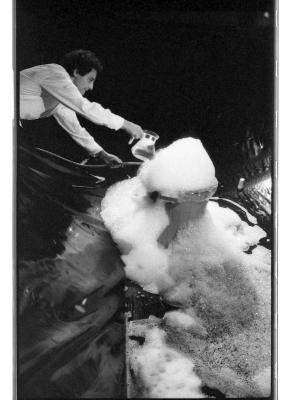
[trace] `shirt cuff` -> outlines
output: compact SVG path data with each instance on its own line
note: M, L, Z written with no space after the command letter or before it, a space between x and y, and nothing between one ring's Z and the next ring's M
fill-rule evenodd
M113 124L113 128L114 130L118 130L121 129L124 123L124 118L121 117L117 115L113 114L112 119Z
M89 155L93 157L97 156L102 150L103 152L103 148L99 146L96 146L98 147L94 150L89 152Z

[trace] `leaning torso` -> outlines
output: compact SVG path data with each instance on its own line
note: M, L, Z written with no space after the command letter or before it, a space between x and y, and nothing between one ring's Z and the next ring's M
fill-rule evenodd
M55 97L44 89L40 84L56 69L63 68L59 65L55 64L46 64L37 66L20 71L20 84L19 89L20 93L20 118L31 120L47 117L51 114L59 102Z

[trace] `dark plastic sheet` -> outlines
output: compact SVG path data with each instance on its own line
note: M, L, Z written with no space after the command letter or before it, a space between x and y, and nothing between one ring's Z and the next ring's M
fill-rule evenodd
M159 317L174 307L163 302L159 296L148 294L132 282L125 282L123 267L118 250L100 217L100 204L106 190L112 183L135 175L139 165L129 164L117 169L81 167L58 160L36 149L20 148L18 155L17 240L17 257L18 373L18 398L126 398L125 311L129 311L131 320L146 318L152 314ZM244 206L254 215L268 236L263 245L270 248L272 227L271 208L271 189L261 187L263 183L271 180L271 158L268 150L260 150L259 155L241 154L228 172L228 165L223 165L219 174L220 185L217 194L219 205L228 206L238 212L242 219L246 218L241 209L228 203L224 198L231 199ZM237 183L240 176L245 176L246 180L244 190L237 191ZM95 176L106 177L104 181L98 180ZM129 288L125 292L124 283Z

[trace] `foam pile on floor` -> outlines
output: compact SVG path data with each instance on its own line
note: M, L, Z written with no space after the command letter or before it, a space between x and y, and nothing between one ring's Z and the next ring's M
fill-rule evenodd
M215 177L215 168L210 158L204 148L200 140L189 138L185 138L176 141L166 148L159 151L153 159L144 163L139 174L140 178L148 192L152 192L157 191L163 194L168 194L172 195L182 191L197 191L214 185L218 182Z
M178 197L179 192L202 190L216 184L215 172L212 162L199 141L191 138L185 138L156 153L155 159L145 162L136 177L113 185L108 191L102 203L102 215L104 222L121 250L127 276L138 283L147 291L161 294L166 301L180 308L175 314L167 314L155 327L144 330L145 344L140 348L133 348L131 355L135 369L142 372L142 379L150 397L177 397L176 386L164 384L149 388L145 382L151 381L146 374L147 351L155 348L151 343L163 343L177 353L191 364L184 362L195 378L191 381L199 382L197 376L207 385L218 389L227 396L238 397L267 395L270 390L270 316L270 254L264 247L257 246L251 254L244 253L252 246L257 244L266 234L260 227L248 225L234 212L211 201L200 206L193 203L186 204L186 219L171 219L168 208L160 197L151 196L152 192ZM165 249L157 238L173 222L176 226L177 234ZM158 359L152 350L150 369L155 370ZM191 397L188 392L179 392L179 397ZM182 203L178 207L178 215L182 214ZM203 396L197 384L198 397ZM164 366L167 376L171 372ZM151 337L157 337L158 341L152 341Z
M201 381L194 371L194 365L191 359L168 346L165 342L165 332L157 327L153 327L147 331L145 336L146 340L144 345L136 348L131 356L131 369L132 367L136 376L140 376L144 390L143 397L156 398L166 398L168 395L173 398L202 398L206 397L201 392Z

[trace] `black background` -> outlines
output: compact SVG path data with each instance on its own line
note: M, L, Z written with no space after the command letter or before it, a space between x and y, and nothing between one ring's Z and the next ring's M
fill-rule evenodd
M274 132L274 88L275 4L272 0L200 1L155 1L46 0L17 0L16 5L16 71L43 63L57 62L65 52L79 48L93 50L104 63L104 72L97 79L94 91L88 94L88 98L99 103L125 118L157 132L161 135L158 145L163 147L179 137L190 136L200 137L215 162L220 157L229 157L232 147L246 138L248 132L258 136L267 146L271 146ZM80 149L57 125L53 118L31 123L43 147L52 142L63 145L59 152L67 155L67 148L73 158L82 156ZM105 149L127 159L131 158L126 136L120 133L120 140L116 141L110 130L82 120L81 122Z

